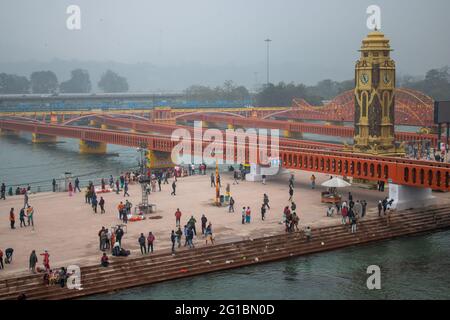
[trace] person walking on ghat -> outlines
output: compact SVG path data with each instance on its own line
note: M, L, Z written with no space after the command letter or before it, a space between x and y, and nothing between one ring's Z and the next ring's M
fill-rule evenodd
M378 216L381 217L381 213L383 209L382 201L380 199L377 206L378 210Z
M310 179L311 181L311 189L315 189L316 179L315 175L313 174Z
M292 173L291 176L289 180L289 188L292 188L293 190L294 186L294 176Z
M197 222L193 215L192 215L187 224L188 225L188 229L192 229L194 235L197 236L196 232L196 228L195 223Z
M129 197L130 196L128 192L128 181L127 183L125 180L123 189L124 191L124 197L127 196Z
M172 183L172 190L171 195L176 196L176 184L175 179Z
M236 170L234 170L233 177L234 180L233 185L238 184L239 184L238 179L238 171Z
M10 223L10 225L11 229L15 229L15 219L14 208L11 208L9 217Z
M229 206L229 213L233 212L234 214L234 207L235 201L233 197L230 197Z
M105 208L104 210L105 203L105 199L104 201L103 197L101 197L99 203L98 203L101 209L101 214L105 213Z
M211 173L210 178L210 183L211 187L215 187L216 186L214 173Z
M263 199L263 203L267 208L268 209L270 210L269 202L269 198L267 194L264 194Z
M39 254L43 256L43 263L46 271L49 271L50 270L49 255L48 251L46 250L45 249L44 253Z
M26 212L27 212L26 214L28 218L27 225L30 226L30 222L33 227L34 227L34 211L33 206L32 208L29 204Z
M36 265L38 261L38 259L35 250L32 250L32 253L30 254L29 261L29 269L33 272L31 273L36 273Z
M210 244L214 244L214 239L213 234L211 221L206 228L205 230L206 244L205 242L206 246L208 244L208 240L212 243Z
M104 226L101 226L103 227L99 230L98 234L99 240L99 250L104 251L104 246L103 242L104 240L104 236L103 238L105 231L106 233L106 230Z
M26 208L28 206L29 202L29 196L28 191L25 191L24 196L24 206L22 207Z
M296 213L297 212L293 212L292 217L292 221L293 227L292 229L296 228L296 231L299 231L299 227L298 226L300 218L299 217Z
M73 190L72 182L69 182L68 188L69 196L72 196Z
M150 253L150 252L153 253L153 244L155 240L155 236L151 233L153 232L149 232L147 239L147 243L148 249L147 247L147 252Z
M116 241L118 242L120 246L122 246L121 241L124 233L122 228L119 226L115 233L116 237Z
M171 232L170 239L172 243L172 250L171 248L172 254L175 254L175 245L177 236L176 235L173 229Z
M52 191L55 192L56 192L56 181L54 178L52 181Z
M208 220L204 214L202 214L201 221L202 234L205 235L206 235L205 232L206 228L206 224Z
M19 214L20 224L21 229L22 227L26 227L25 218L26 214L25 216L25 209L23 208L22 207Z
M179 227L180 226L180 222L182 214L179 208L178 207L175 213L176 223L176 227Z
M97 213L98 203L98 201L96 196L94 193L94 196L92 198L91 205L94 212L95 213Z
M242 209L242 224L245 224L246 214L246 209L244 206Z
M261 208L261 216L263 221L265 220L266 208L265 204L263 204Z
M120 190L120 183L118 179L117 179L115 183L116 185L116 194L119 194Z
M78 177L75 180L75 185L74 190L75 194L78 189L78 192L81 192L80 185L80 181ZM102 182L104 185L104 181L102 178ZM104 191L104 188L103 189Z
M246 221L244 222L249 224L251 221L251 211L250 207L247 207L245 220Z
M292 201L293 199L294 190L293 189L290 185L289 187L289 193L290 197L289 197L288 201Z
M6 185L3 183L2 182L0 189L0 199L6 200Z
M178 227L178 230L176 232L177 240L178 248L180 248L181 244L181 240L183 233L180 227Z
M146 239L143 233L142 232L139 238L138 237L138 242L140 246L141 253L142 255L147 253L146 243Z

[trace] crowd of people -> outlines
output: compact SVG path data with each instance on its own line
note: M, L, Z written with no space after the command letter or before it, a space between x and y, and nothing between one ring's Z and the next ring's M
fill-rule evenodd
M100 188L96 190L93 182L89 181L85 191L85 203L90 205L94 213L106 214L104 198L98 193L105 192L115 192L120 195L122 190L124 200L117 205L118 217L122 224L109 228L102 227L98 233L99 249L102 253L99 263L104 267L108 267L110 263L108 255L117 256L129 256L131 252L123 247L123 240L125 232L124 227L128 222L133 205L129 200L128 185L133 182L139 181L139 173L126 172L115 178L111 175L108 179L101 179ZM327 207L326 212L327 217L340 215L342 224L349 226L352 233L357 232L357 224L363 220L367 213L367 202L363 200L354 200L350 191L346 200ZM186 222L182 223L184 215L178 207L174 214L175 218L175 227L170 233L171 252L175 254L182 246L191 249L195 248L197 236L197 219L192 215L186 215ZM296 202L294 201L295 177L291 175L288 182L288 204L284 207L280 224L284 225L285 233L300 232L300 216ZM37 267L38 259L34 250L30 257L29 267L32 272L44 272L44 281L47 285L58 284L64 285L66 274L66 269L50 270L49 255L47 251L41 254L43 258L43 268ZM180 173L175 170L168 171L154 172L146 183L145 189L149 193L161 191L161 186L166 184L170 185L169 179L173 177L172 188L172 194L175 195L176 181ZM29 203L29 193L26 189L23 193L24 205L19 212L20 228L34 227L34 209ZM141 254L144 255L153 253L155 249L156 237L152 231L140 233L137 240ZM215 243L212 225L204 213L200 216L201 230L201 238L206 245ZM264 193L260 210L261 221L265 221L271 209L268 194ZM0 249L0 269L4 268L5 264L11 263L14 250L8 247L3 253ZM378 215L389 216L389 209L393 201L386 198L378 202ZM242 206L241 222L243 225L252 223L252 211L250 206ZM189 176L197 174L206 175L206 166L201 165L197 168L193 165L188 165L186 171ZM69 196L81 191L80 180L77 178L68 184ZM226 192L228 200L228 213L234 213L235 199L231 196L230 184L227 184ZM245 169L243 165L239 170L233 170L233 184L238 184L240 179L245 178ZM221 187L221 177L212 172L209 179L211 187ZM11 229L16 229L16 213L15 208L11 208L9 218ZM312 228L306 225L303 231L307 240L312 238ZM310 178L311 188L316 189L316 178L313 174ZM6 185L2 184L0 197L5 198ZM378 190L384 191L384 186L380 182Z

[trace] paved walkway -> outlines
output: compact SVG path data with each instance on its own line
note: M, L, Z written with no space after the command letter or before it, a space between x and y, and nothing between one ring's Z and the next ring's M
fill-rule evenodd
M212 223L215 237L217 242L234 241L249 238L271 235L284 232L284 226L280 224L283 209L288 203L288 175L278 177L274 180L269 180L266 185L250 182L241 182L237 185L233 185L232 175L222 174L222 191L225 192L226 183L230 183L232 194L236 201L234 214L228 212L228 208L223 207L219 208L212 205L216 190L210 187L210 175L179 178L176 197L170 195L171 189L170 185L163 185L163 191L150 194L150 203L157 203L157 214L163 218L128 223L128 230L123 239L123 247L132 250L132 256L140 255L137 239L142 231L146 236L150 230L156 235L155 251L165 250L170 247L170 231L176 227L174 213L178 207L182 212L182 227L193 214L197 220L197 232L201 233L200 217L203 213ZM49 251L51 265L58 265L97 263L102 255L99 250L98 231L102 226L109 227L120 224L116 207L124 198L122 194L109 193L104 195L106 203L106 214L94 214L90 206L85 204L84 191L71 197L66 193L48 193L32 194L29 201L35 208L35 227L33 231L31 227L20 228L18 214L23 202L23 196L8 197L6 201L0 201L0 248L4 249L10 247L14 248L14 261L4 270L0 270L0 278L18 272L27 270L29 253L34 249L38 254L45 250ZM328 175L316 174L317 189L311 191L309 183L310 173L295 171L296 186L294 196L301 225L321 226L340 223L340 217L326 217L327 205L320 202L321 192L326 189L319 185L330 177ZM349 191L353 192L354 200L365 199L368 203L368 215L376 214L376 203L388 194L356 186L342 190L345 199ZM260 210L264 193L269 194L271 210L267 213L266 221L261 221ZM241 211L243 206L250 206L252 210L252 223L245 225L241 225ZM130 185L130 201L135 205L140 202L140 185ZM16 230L9 229L9 211L12 206L16 211ZM440 202L449 201L448 195L437 193ZM198 236L193 243L204 247L204 240Z

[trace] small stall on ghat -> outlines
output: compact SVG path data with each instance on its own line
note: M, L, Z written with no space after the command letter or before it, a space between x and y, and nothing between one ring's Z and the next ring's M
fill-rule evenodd
M342 196L337 192L338 188L348 187L352 185L351 184L344 180L338 177L334 177L320 185L327 187L328 189L327 191L323 191L321 194L321 202L324 203L328 203L335 204L341 202L342 198Z

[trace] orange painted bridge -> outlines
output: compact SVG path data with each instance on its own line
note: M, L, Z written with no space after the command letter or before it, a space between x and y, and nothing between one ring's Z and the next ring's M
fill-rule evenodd
M177 120L196 120L208 122L228 124L234 126L241 126L247 128L260 128L277 129L292 133L304 133L342 137L349 138L354 136L354 129L355 128L335 125L327 125L277 120L267 120L251 118L237 117L228 116L216 114L207 114L194 113L186 115L182 115L177 118ZM437 135L408 132L396 132L396 140L401 142L426 141L430 141L433 146L437 146Z
M450 191L450 164L389 157L383 157L351 153L333 150L305 148L301 145L284 145L280 142L279 155L282 167L344 176L348 176L361 179L390 181L395 184L425 188L431 188L437 190ZM98 129L74 126L47 124L30 121L8 120L0 120L0 129L29 132L37 134L66 137L90 141L108 143L131 147L137 147L145 143L150 150L170 153L178 142L172 141L169 136L138 133L131 133L113 130ZM191 150L195 150L194 146L202 142L202 149L208 145L209 141L193 141ZM237 147L234 151L235 159L237 156ZM225 159L226 151L224 147L223 155ZM250 147L247 142L246 151Z

